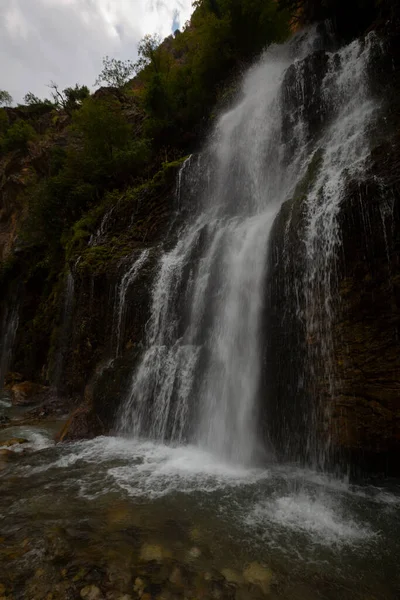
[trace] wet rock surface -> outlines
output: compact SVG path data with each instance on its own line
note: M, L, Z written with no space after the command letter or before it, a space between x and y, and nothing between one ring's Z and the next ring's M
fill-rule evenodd
M389 32L383 46L375 46L369 69L370 85L380 99L366 141L371 151L362 173L347 177L337 217L338 225L335 255L326 278L313 288L313 302L307 296L307 286L314 285L312 278L308 279L305 231L310 226L307 198L318 174L318 155L314 154L305 178L297 187L291 200L284 203L274 224L270 246L270 276L266 287L265 344L265 424L280 455L285 458L299 458L329 468L340 465L357 477L373 473L399 475L400 433L400 186L399 88L399 29ZM317 80L324 75L324 63L319 59L319 68L308 72L305 66L306 85L317 85ZM316 132L316 115L325 115L311 106L305 112L309 132ZM310 431L315 432L315 440L310 440ZM272 382L268 374L272 371L275 375ZM385 91L383 100L380 92L383 86ZM314 82L309 79L314 72ZM319 102L318 94L313 98Z
M104 434L107 430L97 414L93 410L90 406L83 406L78 408L74 411L60 431L56 436L56 441L59 442L74 441L82 439L91 439L96 436Z
M30 405L39 402L45 398L48 388L39 384L29 381L24 381L19 383L15 383L10 386L11 399L13 404L18 405Z

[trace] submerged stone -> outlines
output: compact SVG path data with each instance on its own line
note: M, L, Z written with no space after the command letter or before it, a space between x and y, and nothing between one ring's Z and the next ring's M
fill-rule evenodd
M169 577L169 581L174 587L179 588L183 588L185 584L184 578L182 572L182 571L179 567L175 567L171 573Z
M80 597L84 600L102 600L104 597L101 591L97 586L93 585L88 585L83 588L80 592Z
M225 579L228 583L232 583L238 585L243 583L244 582L244 578L240 573L235 570L228 568L221 570L221 573Z
M161 562L165 559L173 557L171 553L168 549L162 547L161 545L149 544L144 544L141 549L140 554L140 560L147 562L152 561Z
M252 562L244 569L243 574L244 580L249 583L256 586L260 587L265 594L269 593L271 583L273 579L273 574L270 568L261 564L256 562Z

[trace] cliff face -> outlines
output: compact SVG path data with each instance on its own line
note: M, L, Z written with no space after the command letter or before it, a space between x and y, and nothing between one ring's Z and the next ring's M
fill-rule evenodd
M300 456L318 465L335 464L350 465L353 470L399 473L396 458L400 451L400 339L399 238L400 224L400 145L399 128L400 106L398 101L400 63L399 35L395 31L388 35L370 62L369 83L379 100L375 118L366 139L372 150L361 178L348 177L337 217L337 247L324 281L314 288L317 310L308 303L304 287L309 285L305 235L308 224L307 199L320 167L321 157L315 152L304 181L300 183L293 199L285 203L276 221L271 242L271 275L267 297L267 330L266 371L271 369L277 374L269 389L267 414L272 423L272 436L282 455L292 459ZM316 106L308 108L310 123L309 131L315 132L317 119L319 102L318 93L313 96ZM311 69L322 81L325 61L319 58L320 70ZM291 81L287 77L289 96Z
M304 181L300 183L293 198L284 204L273 229L266 297L264 383L265 426L281 456L323 462L349 461L364 470L398 471L395 458L400 450L400 314L399 297L400 215L399 210L400 174L399 38L395 31L386 34L382 48L371 61L370 84L381 105L369 135L372 152L362 179L348 179L338 215L340 248L336 255L332 278L335 310L328 323L324 318L314 336L306 326L308 305L298 289L305 276L305 248L303 234L306 224L306 201L322 159L316 151ZM116 411L128 388L136 361L141 354L150 308L150 293L156 277L156 264L161 248L174 244L185 209L176 192L181 161L166 164L158 174L143 184L115 191L76 221L64 246L65 253L52 267L43 260L33 265L18 233L24 218L31 178L45 176L49 167L48 149L53 144L63 144L64 129L60 124L58 133L46 143L31 146L27 155L10 154L1 164L0 247L2 274L1 319L5 321L11 304L17 306L19 322L7 381L30 380L52 388L52 394L66 397L71 408L79 407L61 437L65 439L106 432L113 428ZM307 133L310 144L317 140L323 122L330 117L323 104L320 85L327 71L327 54L318 49L304 65L304 109L308 123ZM287 72L287 116L296 108L293 71ZM284 133L290 140L290 119L284 125ZM322 336L329 340L328 348L323 348ZM323 460L316 456L323 445Z

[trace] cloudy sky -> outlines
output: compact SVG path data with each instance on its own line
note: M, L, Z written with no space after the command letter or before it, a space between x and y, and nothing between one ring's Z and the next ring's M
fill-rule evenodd
M92 86L102 67L102 56L107 55L123 59L135 59L137 43L146 33L159 33L163 38L183 25L190 16L192 0L0 0L0 88L8 91L18 103L29 90L41 98L50 95L46 84L53 80L63 88L77 83Z

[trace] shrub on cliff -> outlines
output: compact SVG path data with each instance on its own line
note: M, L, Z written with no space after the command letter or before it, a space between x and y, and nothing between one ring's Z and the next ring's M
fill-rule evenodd
M142 174L143 170L149 159L149 144L147 139L135 136L131 124L124 115L123 106L116 98L100 98L90 97L83 101L81 108L73 113L71 126L65 147L54 146L50 152L48 163L48 176L40 179L28 190L29 211L22 233L23 238L29 245L44 248L56 255L61 247L61 238L78 219L95 204L100 202L106 191L129 183Z
M27 148L28 142L34 140L36 136L36 132L30 124L22 120L17 120L14 124L7 128L0 143L1 144L0 148L4 151L19 150L25 151Z
M5 90L0 90L0 106L9 106L11 105L13 100L11 95Z
M283 41L289 33L289 21L287 12L278 10L276 0L199 0L194 3L195 9L191 19L182 32L168 38L158 45L156 39L146 36L139 46L139 61L141 69L135 81L138 95L148 116L146 126L156 145L184 145L187 138L193 136L193 128L200 127L216 101L225 81L240 70L243 65L251 61L270 43Z

